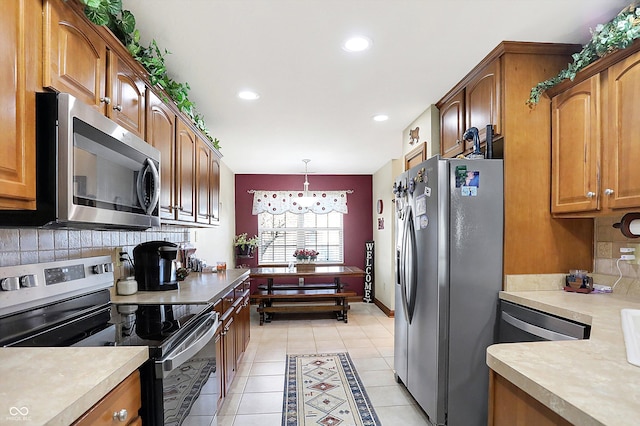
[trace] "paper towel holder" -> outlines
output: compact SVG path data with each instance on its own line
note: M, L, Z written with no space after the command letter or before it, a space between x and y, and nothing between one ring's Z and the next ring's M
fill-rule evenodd
M640 238L640 213L635 212L625 214L619 222L613 224L613 227L619 229L625 237L630 238Z

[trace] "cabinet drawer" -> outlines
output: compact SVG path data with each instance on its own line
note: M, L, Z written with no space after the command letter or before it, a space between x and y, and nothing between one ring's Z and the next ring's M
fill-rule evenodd
M72 425L77 426L116 425L125 425L134 424L138 418L138 412L141 407L141 388L139 372L136 370L101 400L75 422ZM116 417L117 413L125 413L121 410L126 410L127 414L125 420L120 420Z

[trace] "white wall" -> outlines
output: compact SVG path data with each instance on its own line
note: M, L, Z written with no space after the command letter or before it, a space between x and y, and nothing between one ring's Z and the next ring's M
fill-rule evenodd
M402 143L403 151L403 157L408 153L424 142L427 141L427 159L439 153L440 147L440 135L439 112L436 106L432 104L409 125L403 132L403 139ZM411 145L409 142L409 131L419 126L419 143Z
M373 176L373 238L375 242L375 298L392 312L395 308L395 236L394 229L395 213L392 188L395 177L404 171L404 156L420 144L427 142L427 158L439 153L440 143L439 111L435 105L431 105L402 132L402 158L391 160L376 172ZM409 131L419 126L419 142L415 144L409 144ZM377 200L383 200L383 214L377 214ZM384 229L378 230L378 219L384 220Z
M375 242L375 298L392 312L395 308L395 295L394 291L395 273L395 238L394 229L395 213L392 189L394 178L403 171L403 160L396 159L390 161L386 164L373 175L373 212L374 216L373 233L373 238ZM383 213L378 215L377 205L377 200L383 200ZM378 222L381 218L384 222L384 229L378 229Z
M228 268L232 268L235 262L235 258L232 241L234 236L235 224L235 181L233 172L221 160L220 179L220 213L221 221L219 226L215 228L192 228L190 231L190 241L197 249L195 256L206 261L208 265L214 265L218 261L226 261Z

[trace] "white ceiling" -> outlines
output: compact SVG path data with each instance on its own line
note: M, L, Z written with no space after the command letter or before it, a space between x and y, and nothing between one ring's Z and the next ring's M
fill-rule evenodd
M223 161L234 173L283 174L304 172L303 158L311 159L308 172L327 174L372 174L390 160L402 157L402 131L430 105L434 104L502 40L584 43L590 40L590 29L612 18L632 0L123 0L123 6L135 15L144 45L154 38L160 47L171 52L166 58L169 74L176 81L188 83L191 87L190 98L203 115L212 135L221 141ZM341 49L342 41L353 34L363 34L374 40L371 50L354 54ZM249 102L238 99L236 93L248 87L262 95L258 101ZM370 118L380 112L391 117L385 122L375 122Z

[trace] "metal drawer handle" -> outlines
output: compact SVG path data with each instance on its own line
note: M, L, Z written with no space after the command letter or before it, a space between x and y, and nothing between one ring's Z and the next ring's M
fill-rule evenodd
M121 105L117 105L113 107L113 110L120 111L121 113L122 109L123 109Z
M502 320L515 327L536 336L550 341L565 340L580 340L575 337L570 336L543 328L526 322L514 317L506 312L502 312Z
M113 413L113 419L121 422L125 422L127 420L128 414L127 410L126 409L122 409L119 411L117 411Z

